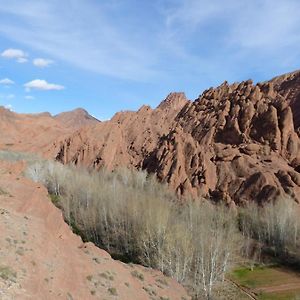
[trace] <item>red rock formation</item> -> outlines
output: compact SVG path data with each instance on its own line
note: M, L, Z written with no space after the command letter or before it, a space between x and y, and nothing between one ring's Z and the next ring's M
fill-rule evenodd
M229 202L233 201L239 204L251 200L261 202L266 201L278 195L288 194L298 201L299 184L298 180L299 176L300 140L294 129L293 110L291 104L295 101L283 91L277 83L275 89L273 81L253 86L252 80L236 84L229 85L225 82L218 88L206 90L195 102L187 104L176 117L177 123L174 128L167 136L160 139L159 146L144 162L144 167L148 170L156 173L161 180L166 180L180 194L188 194L209 196L213 198L219 198ZM286 83L300 75L296 73L282 82L280 86L288 86L294 90L297 90Z
M122 112L118 113L109 121L98 124L94 126L90 126L76 132L71 136L56 142L54 146L57 154L56 158L64 163L72 162L76 164L82 164L91 167L99 168L104 166L110 169L122 166L128 166L140 168L144 159L156 148L159 138L170 131L174 123L175 117L181 109L188 101L183 93L171 93L156 109L152 109L148 106L143 106L136 112ZM52 148L50 152L54 152Z
M38 134L36 144L44 146L38 150L47 156L55 158L64 163L73 163L98 168L105 167L112 169L122 166L145 169L156 174L160 180L167 182L180 195L205 196L238 204L248 201L265 202L279 195L288 195L298 201L300 177L300 142L299 138L300 128L300 72L293 72L273 79L267 82L255 84L250 80L229 85L226 81L220 87L207 89L200 97L193 102L188 101L183 93L171 93L155 110L146 105L136 112L119 112L110 121L92 124L76 131L65 128L59 122L59 130L52 134L47 144L41 142ZM3 127L10 122L13 132L19 133L20 129L7 113ZM11 136L6 136L3 140L8 141ZM25 149L30 148L25 141ZM44 120L51 117L43 116ZM53 137L59 137L53 142ZM54 127L49 128L51 133ZM32 149L36 149L31 143Z
M49 148L49 145L53 143L56 139L63 137L65 135L70 135L76 130L88 125L98 124L100 122L91 116L85 111L81 109L77 109L71 112L63 113L53 117L49 113L31 114L18 114L2 107L0 107L0 149L9 149L21 151L36 152L43 154L45 154Z
M90 115L89 115L87 111L81 108L78 108L72 111L64 112L54 116L54 118L60 122L64 126L68 128L77 129L86 126L99 123L100 121Z

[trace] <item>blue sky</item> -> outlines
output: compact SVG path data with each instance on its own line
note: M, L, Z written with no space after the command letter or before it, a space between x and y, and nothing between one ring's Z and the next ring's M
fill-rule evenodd
M53 114L79 107L83 107L100 119L108 119L116 112L122 110L135 110L145 103L154 107L172 91L184 91L189 99L195 99L206 88L220 84L225 80L232 82L251 78L257 81L269 79L279 74L292 71L300 68L300 0L294 0L150 0L50 0L12 0L0 2L0 105L11 106L15 112L34 112L49 111Z

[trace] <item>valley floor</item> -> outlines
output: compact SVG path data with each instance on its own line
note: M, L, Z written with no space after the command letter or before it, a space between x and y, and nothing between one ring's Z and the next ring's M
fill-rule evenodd
M266 300L277 299L277 300L300 299L300 273L278 266L274 266L257 266L251 271L248 267L244 267L236 269L232 274L231 279L250 293L255 299Z

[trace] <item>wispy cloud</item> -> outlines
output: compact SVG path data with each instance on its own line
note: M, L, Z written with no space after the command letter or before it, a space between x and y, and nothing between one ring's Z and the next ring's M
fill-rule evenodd
M58 84L48 83L46 80L36 79L34 80L33 80L24 84L25 90L28 92L32 90L50 91L51 90L63 90L65 87L61 85Z
M54 63L54 61L49 59L39 58L37 58L33 60L33 63L36 67L43 68L47 67Z
M27 100L34 100L35 98L35 97L30 95L26 95L24 98Z
M23 50L10 48L5 50L1 53L1 56L7 59L13 59L17 61L19 63L26 63L28 61L27 56L28 56Z
M5 107L5 108L11 111L13 111L13 106L11 104L7 104L3 106Z
M298 12L300 8L300 2L296 0L280 0L276 1L268 0L255 0L246 2L235 0L227 0L226 2L221 0L213 0L209 1L203 0L178 0L175 4L164 10L166 26L176 35L183 33L188 38L196 32L202 37L213 32L215 35L211 37L211 43L215 39L225 38L221 42L235 43L236 46L247 47L259 47L263 48L268 47L275 46L280 48L292 43L296 43L299 39L300 35L298 28L300 23L298 16Z
M296 0L260 0L246 1L230 0L226 1L220 0L179 0L166 2L170 4L163 11L166 26L165 33L168 37L169 44L181 47L181 51L204 73L209 73L216 78L221 74L224 79L230 77L237 78L243 74L254 72L266 73L271 72L282 72L299 66L298 58L300 53L300 21L299 16L300 2Z
M1 19L0 33L8 37L47 54L81 68L87 70L102 74L124 79L143 80L155 77L158 72L152 67L155 62L154 50L147 47L148 43L146 38L141 39L139 34L135 35L124 30L125 26L115 24L108 15L109 11L115 9L100 3L87 2L70 0L63 3L57 0L49 1L41 1L29 0L25 3L31 8L24 10L19 0L12 0L8 3L0 4L0 13L13 16L12 18ZM19 22L14 22L16 16ZM138 32L138 26L134 30Z
M299 17L300 5L299 0L255 0L251 1L229 0L164 0L142 1L136 6L131 0L117 1L94 1L72 0L61 1L57 0L48 1L28 0L24 9L21 0L11 0L5 3L0 3L0 33L6 37L42 52L55 60L60 60L78 68L121 79L152 82L160 82L166 78L171 81L198 81L210 82L222 79L235 79L245 76L249 73L260 72L267 73L289 69L297 65L300 52L300 21ZM44 60L33 64L42 67L48 65Z
M12 80L8 78L5 78L0 80L0 84L7 86L15 84L16 83Z

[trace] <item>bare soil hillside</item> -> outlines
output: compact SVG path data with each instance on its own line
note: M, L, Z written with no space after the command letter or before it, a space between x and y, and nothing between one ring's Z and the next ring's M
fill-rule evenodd
M83 243L80 237L74 234L64 221L61 212L52 204L45 188L23 177L21 173L25 165L21 162L16 163L0 162L0 299L4 300L21 299L75 299L121 299L125 300L132 299L190 299L183 288L172 279L165 277L160 272L134 265L128 265L112 259L108 253L96 247L91 243Z

